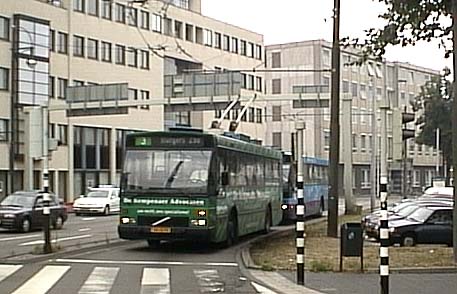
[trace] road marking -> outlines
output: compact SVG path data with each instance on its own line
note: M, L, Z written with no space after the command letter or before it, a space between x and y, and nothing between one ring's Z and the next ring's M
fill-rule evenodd
M93 236L91 235L76 235L78 236L74 236L68 237L55 239L51 240L52 243L74 240L78 239L89 238ZM37 241L33 241L19 244L19 246L28 246L44 244L44 240L35 240Z
M141 294L166 294L170 293L170 273L168 268L144 268L143 271L141 283Z
M251 282L252 287L253 286L257 293L264 294L277 294L277 293L269 289L268 288L254 282Z
M83 221L89 221L97 219L94 217L85 217L87 218L82 218Z
M45 294L70 268L70 266L60 266L48 265L42 269L24 284L19 288L12 294L31 294L29 293L38 294Z
M100 294L109 293L111 289L119 271L119 268L109 267L95 267L88 278L80 289L79 294L95 294L99 293Z
M32 235L20 236L10 237L2 238L1 237L0 242L3 241L7 241L18 240L32 238L39 237L42 235L36 234Z
M53 261L60 263L77 263L100 264L112 264L119 265L117 264L140 265L157 265L180 266L210 266L233 267L238 267L237 263L212 262L205 263L201 262L189 262L167 261L139 261L131 260L133 261L111 260L101 260L79 259L56 259Z
M225 284L221 279L219 275L217 270L212 269L210 270L194 270L193 272L196 277L201 288L201 292L206 293L216 293L225 292Z
M11 275L22 267L22 265L0 265L0 282L6 278Z
M89 231L92 229L90 228L82 228L77 231L81 232Z

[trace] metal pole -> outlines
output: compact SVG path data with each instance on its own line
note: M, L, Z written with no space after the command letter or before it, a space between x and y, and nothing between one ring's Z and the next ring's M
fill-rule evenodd
M378 143L377 130L377 106L375 94L375 86L373 82L371 84L373 90L372 91L371 100L372 98L372 120L371 124L372 142L371 167L370 165L371 181L371 185L370 210L374 211L375 207L375 203L377 194L377 162L378 146L377 141Z
M455 93L457 93L457 58L456 54L457 46L457 1L453 0L452 3L453 34L453 76L454 80L453 85L453 89L452 116L452 151L453 157L452 161L453 171L453 184L457 183L457 98ZM457 225L453 225L453 249L454 263L457 263ZM453 216L454 222L457 218L457 190L454 186L454 203Z
M332 59L332 67L331 102L331 111L330 134L330 146L329 157L330 161L329 172L329 186L328 209L328 220L327 235L334 238L338 237L338 205L339 177L338 168L339 164L340 140L339 131L340 133L339 118L339 113L340 109L339 105L340 73L340 47L339 43L340 5L340 0L334 0L334 17L333 36Z
M345 203L345 214L353 214L355 209L355 205L352 190L353 179L352 170L353 166L352 147L351 141L352 137L352 98L348 97L344 97L343 100L342 110L343 128L342 133L343 153L344 171L343 176L343 180Z
M388 215L387 210L387 199L388 195L387 190L387 171L388 173L387 164L387 113L388 107L381 107L381 139L380 182L381 215L380 226L380 272L381 294L389 294L389 254L388 250L389 244Z
M50 236L50 202L51 200L49 192L49 183L48 160L48 111L47 107L42 107L43 133L43 141L42 145L43 149L43 174L42 172L43 180L43 199L44 231L44 241L45 239L43 250L45 254L51 253L52 251Z
M440 173L439 174L440 157L440 130L441 129L437 128L436 133L436 148L437 152L436 161L436 176L438 177Z
M296 236L297 258L297 284L304 285L304 218L305 210L304 203L303 182L304 178L303 177L303 131L305 127L305 123L301 121L296 121L297 139L297 198L298 202L296 208Z

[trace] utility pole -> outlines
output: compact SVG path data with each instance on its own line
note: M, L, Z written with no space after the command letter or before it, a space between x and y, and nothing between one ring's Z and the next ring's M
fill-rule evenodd
M377 124L377 100L375 96L375 89L374 78L371 84L373 90L371 94L372 104L371 128L372 138L372 143L371 150L372 148L371 161L371 165L370 169L371 177L370 175L371 180L371 184L370 207L370 211L374 211L375 207L375 203L377 194L377 163L378 147Z
M48 157L48 140L49 136L48 131L48 109L45 105L42 109L43 131L42 145L43 161L43 171L42 175L43 185L43 204L44 226L44 243L43 252L46 254L52 253L52 249L50 237L50 204L51 198L49 192L49 186Z
M330 134L330 152L329 156L330 160L329 175L329 195L328 202L329 202L327 236L331 237L338 237L338 203L339 173L338 173L340 141L339 132L339 104L340 72L340 54L339 35L340 13L340 0L334 0L334 16L332 58L332 66L331 101L331 111Z
M303 160L303 156L304 150L303 145L303 132L306 124L302 121L296 121L297 139L297 194L297 198L298 202L296 208L296 232L297 262L297 284L304 285L304 232L305 227L304 222L305 207L304 209L304 194L303 187L304 183Z
M343 176L343 180L345 203L345 214L353 214L355 209L355 205L352 190L353 181L352 168L353 167L352 146L351 142L352 136L352 98L345 95L343 98L342 109L343 130L342 131L343 157L344 169Z
M457 183L457 93L457 58L456 54L457 46L457 0L452 0L452 9L453 31L453 92L452 115L452 144L453 164L452 164L454 172L453 173L453 184ZM457 225L453 225L453 247L454 263L457 263ZM457 219L457 190L454 186L453 192L454 194L454 204L453 215L454 223Z

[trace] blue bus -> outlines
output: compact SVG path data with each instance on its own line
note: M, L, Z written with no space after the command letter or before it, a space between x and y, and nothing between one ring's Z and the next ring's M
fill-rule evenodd
M328 206L328 160L311 157L303 157L304 189L305 216L321 216ZM281 207L283 212L283 222L289 222L296 219L296 212L297 198L296 194L297 166L290 153L285 152L283 155L283 203Z

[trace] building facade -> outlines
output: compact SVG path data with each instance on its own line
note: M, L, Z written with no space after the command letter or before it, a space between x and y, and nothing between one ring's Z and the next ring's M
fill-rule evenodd
M330 147L330 108L293 108L291 100L303 95L311 96L317 99L329 99L331 80L331 54L332 44L323 40L315 40L301 42L266 46L266 67L272 71L266 74L266 100L270 99L267 110L267 130L266 143L288 151L293 149L294 124L295 120L304 120L306 126L304 148L305 156L328 158ZM390 105L391 109L399 109L412 113L411 101L420 93L421 87L431 80L431 76L438 76L439 72L405 63L371 60L361 66L350 64L357 59L357 51L350 49L341 49L341 65L340 104L342 110L343 100L350 100L350 113L340 112L341 128L347 126L344 122L349 120L352 131L351 146L353 161L353 190L355 194L370 194L372 182L371 169L372 162L379 164L380 154L380 105ZM435 172L435 165L440 158L436 148L415 144L414 139L409 139L408 144L408 165L409 193L419 192L422 187L430 185ZM392 159L393 146L392 137L392 110L387 114L388 138L388 158L389 162L391 191L400 193L401 169L400 163ZM377 143L378 151L374 162L373 159L373 121L377 121L375 129L378 138ZM342 135L345 133L340 129L340 159L344 155ZM413 121L409 127L416 127ZM276 100L272 97L284 97Z
M3 0L0 5L0 128L0 198L15 190L40 188L43 159L31 148L33 141L33 107L49 109L49 139L57 145L49 154L50 188L69 203L89 187L104 184L119 184L122 159L122 146L125 135L130 132L145 130L162 130L175 126L189 126L208 129L217 109L210 109L215 96L252 97L263 92L264 74L251 72L243 74L233 80L239 85L236 91L205 94L207 102L205 108L195 109L187 107L166 107L167 98L175 98L181 86L172 83L172 94L166 96L167 82L171 76L173 82L209 72L222 74L226 70L263 67L264 48L262 35L201 15L201 0L146 1L144 5L136 1L114 0ZM82 108L75 112L62 109L68 104L69 88L113 84L127 84L126 100L135 102L144 101L144 105L93 111ZM265 127L262 120L266 103L257 101L252 103L238 130L260 141L265 141ZM240 99L241 105L247 102ZM228 128L225 121L222 127Z

